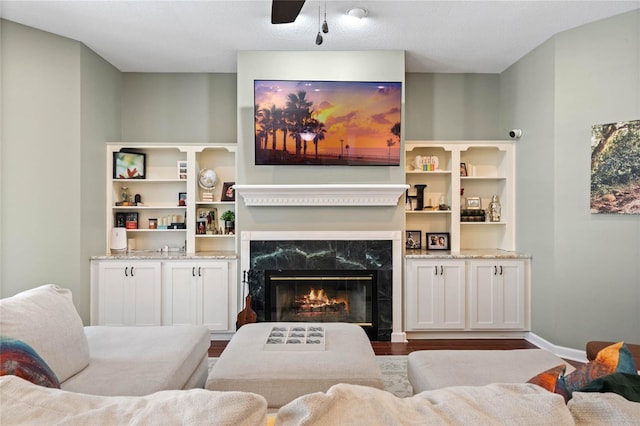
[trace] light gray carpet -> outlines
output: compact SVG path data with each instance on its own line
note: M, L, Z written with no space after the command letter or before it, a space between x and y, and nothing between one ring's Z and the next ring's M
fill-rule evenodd
M407 377L407 356L376 356L383 378L385 390L390 392L399 397L405 397L413 395L413 391ZM209 372L218 359L219 358L209 358Z

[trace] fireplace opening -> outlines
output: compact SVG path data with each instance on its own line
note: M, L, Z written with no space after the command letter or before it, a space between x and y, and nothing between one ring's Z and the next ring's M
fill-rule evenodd
M265 320L276 322L345 322L357 324L363 327L369 336L377 334L377 271L372 270L265 270Z

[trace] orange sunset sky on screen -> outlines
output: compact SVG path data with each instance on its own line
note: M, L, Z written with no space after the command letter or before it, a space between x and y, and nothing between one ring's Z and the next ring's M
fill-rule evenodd
M319 145L319 151L340 149L342 140L345 145L349 145L352 150L376 148L387 150L387 140L391 139L397 142L393 149L399 150L399 140L390 132L393 125L401 121L401 83L359 82L315 82L293 81L255 81L255 102L260 109L268 108L272 105L282 109L286 108L288 94L306 91L306 99L313 102L311 108L313 112L312 117L324 123L326 131L325 138ZM282 135L279 131L276 137L277 149L282 149ZM288 150L294 149L294 145L288 143Z

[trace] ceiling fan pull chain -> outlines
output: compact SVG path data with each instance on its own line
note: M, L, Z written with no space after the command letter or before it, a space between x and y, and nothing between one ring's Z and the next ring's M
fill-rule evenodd
M327 19L326 17L327 13L327 0L325 0L324 20L324 21L322 24L322 32L326 34L330 31L329 30Z

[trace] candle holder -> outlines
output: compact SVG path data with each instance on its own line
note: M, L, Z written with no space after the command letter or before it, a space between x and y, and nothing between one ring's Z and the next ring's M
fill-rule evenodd
M415 186L417 194L416 197L416 205L415 209L416 211L420 211L424 209L424 191L427 186L426 184L417 184L413 186Z

